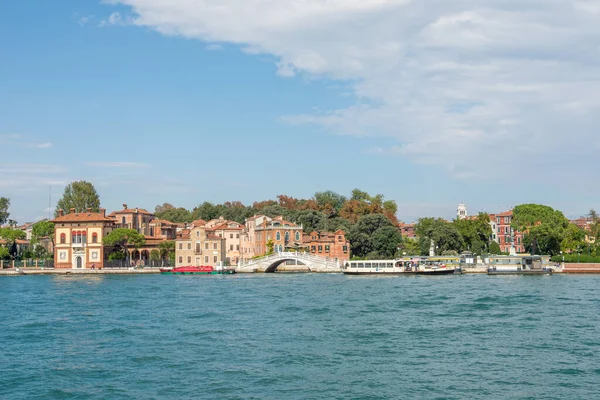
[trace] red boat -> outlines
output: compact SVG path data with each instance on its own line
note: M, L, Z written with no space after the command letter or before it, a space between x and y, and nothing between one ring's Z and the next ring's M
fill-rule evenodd
M184 275L197 274L203 274L207 275L216 274L231 274L235 273L235 269L216 269L211 266L182 266L184 267L170 268L160 268L161 274L180 274Z

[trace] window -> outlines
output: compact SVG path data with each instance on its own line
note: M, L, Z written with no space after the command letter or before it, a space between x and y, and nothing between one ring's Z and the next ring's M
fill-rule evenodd
M191 243L187 243L187 249L190 250L192 249L192 247Z
M318 252L322 252L322 247L320 244L318 247Z
M501 217L497 217L497 224L501 224Z
M213 262L216 263L217 263L218 257L216 256L213 257Z
M230 238L233 238L233 233L231 233L230 236Z
M197 242L195 248L196 253L200 253L201 251L201 243L199 242Z
M180 264L183 263L183 257L181 256L179 256L178 260Z
M279 241L281 240L281 235L279 231L276 233L276 240Z
M290 236L289 237L289 232L285 232L285 242L289 242Z
M510 223L510 217L505 217L505 223L508 223L506 224Z
M205 242L205 249L208 250L209 248L209 243L207 242Z
M183 244L181 243L179 243L179 248L178 246L179 250L181 250L183 249Z
M330 246L329 245L325 245L325 251L328 252L330 251Z
M239 245L236 245L236 250L240 251L239 250Z
M60 242L61 244L65 244L66 242L66 236L63 232L60 236Z
M343 252L346 253L348 252L348 246L344 245L343 248Z
M235 246L231 245L230 246L230 250L233 250L233 247Z
M338 236L338 240L341 241L342 241L342 236L340 236L342 235Z
M300 234L297 230L295 234L295 239L296 241L300 241Z
M191 256L188 256L187 259L187 263L190 264L191 264Z
M122 224L125 225L126 223L126 218L124 215L122 218Z
M200 231L196 231L196 236L199 237L200 235Z
M316 246L312 245L314 246L311 246L311 251L312 253L316 252Z
M205 257L205 261L203 262L208 263L208 258L210 257L206 256Z
M72 243L77 243L77 233L74 231L73 230L72 237Z
M240 237L239 234L240 233L236 234L236 238L239 238Z
M217 249L218 248L218 244L219 243L215 242L213 244L213 249Z
M521 244L521 237L517 237L517 243L520 244Z
M87 232L83 231L82 234L82 243L87 243Z
M97 233L93 233L92 236L92 243L97 243L98 241L98 237Z

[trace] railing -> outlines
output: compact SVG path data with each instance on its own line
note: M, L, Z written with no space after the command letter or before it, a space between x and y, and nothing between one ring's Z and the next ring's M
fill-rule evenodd
M338 260L318 256L305 252L278 252L266 256L245 261L239 263L240 266L249 266L271 260L279 259L288 257L292 259L296 259L300 260L316 262L320 264L325 264L327 268L331 265L332 268L336 268L338 265Z

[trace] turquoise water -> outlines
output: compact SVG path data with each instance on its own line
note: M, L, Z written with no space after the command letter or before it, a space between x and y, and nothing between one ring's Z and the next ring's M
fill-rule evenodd
M0 399L436 399L600 399L600 276L549 276L501 277L473 276L417 277L349 277L341 275L298 274L246 275L225 276L36 276L0 277L0 378Z

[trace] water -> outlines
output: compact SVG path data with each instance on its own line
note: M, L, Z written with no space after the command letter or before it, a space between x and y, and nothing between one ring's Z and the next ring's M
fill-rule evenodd
M483 276L409 277L350 277L334 274L198 276L37 276L0 278L0 399L463 399L600 399L600 276L487 277Z

